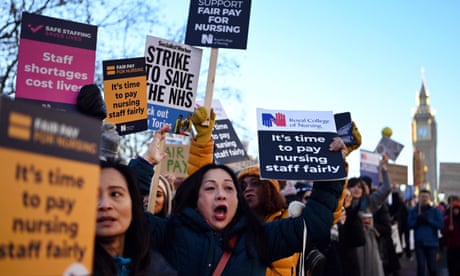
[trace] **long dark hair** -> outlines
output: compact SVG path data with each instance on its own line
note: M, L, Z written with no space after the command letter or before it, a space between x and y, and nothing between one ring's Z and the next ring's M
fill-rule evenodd
M263 213L264 217L270 216L274 213L287 208L287 206L285 198L269 181L265 180L260 180L260 185L262 185L261 194L261 205L258 209Z
M229 242L232 228L239 220L244 218L247 222L247 226L245 230L247 238L246 241L246 247L248 251L248 255L251 256L251 248L256 248L258 256L261 262L268 267L272 267L266 250L267 242L262 222L256 217L247 204L243 196L243 193L233 170L226 165L210 163L201 167L194 173L184 180L177 190L173 202L172 216L180 216L182 211L186 208L196 209L197 205L199 192L204 176L208 171L216 169L221 169L227 172L231 177L236 188L238 201L237 210L235 216L226 228L222 230L222 234L224 245L224 250L230 250Z
M357 209L359 211L361 208L363 199L365 202L366 200L366 194L364 185L365 185L364 181L363 181L358 177L352 177L348 179L348 183L347 188L349 189L354 187L357 186L361 187L362 191L362 193L361 198L357 199L356 199L352 197L352 204L349 208Z
M122 257L131 258L130 269L130 275L141 275L149 264L150 259L149 258L150 241L143 209L143 202L139 190L137 181L134 173L130 167L120 163L112 161L101 161L100 165L101 169L110 168L114 168L123 175L127 183L129 193L132 203L132 220L125 234L124 251ZM101 245L101 238L96 236L95 244L94 267L95 275L116 275L116 268L113 259Z

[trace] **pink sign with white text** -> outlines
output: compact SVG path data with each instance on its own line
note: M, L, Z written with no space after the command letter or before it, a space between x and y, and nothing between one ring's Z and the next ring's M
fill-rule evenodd
M82 86L94 82L96 41L97 37L97 27L89 25L27 13L23 13L21 36L19 52L16 87L16 97L35 101L43 105L60 109L71 110L75 109L76 99Z

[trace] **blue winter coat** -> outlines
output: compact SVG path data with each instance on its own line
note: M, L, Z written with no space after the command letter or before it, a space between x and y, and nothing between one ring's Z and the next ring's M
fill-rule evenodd
M164 219L156 217L148 213L149 225L153 242L161 251L169 263L177 270L179 275L211 275L223 253L223 245L221 233L213 231L197 211L190 208L185 208L180 216L174 216ZM338 199L342 191L344 181L315 182L314 190L308 203L299 217L279 220L265 224L264 229L267 239L267 247L271 260L274 261L301 251L304 231L304 220L307 227L307 246L316 241L321 241L328 238L333 221L333 212L336 208ZM222 275L265 275L266 268L259 259L255 248L249 248L249 254L246 245L246 235L244 231L238 239ZM231 234L239 232L248 226L243 217L227 232ZM172 231L172 240L168 240L168 231Z
M438 230L442 230L443 224L443 219L441 211L439 209L429 206L421 208L421 216L424 216L427 220L427 222L420 222L419 218L418 209L418 205L409 211L408 220L408 224L411 229L414 229L414 241L415 245L431 247L439 247Z

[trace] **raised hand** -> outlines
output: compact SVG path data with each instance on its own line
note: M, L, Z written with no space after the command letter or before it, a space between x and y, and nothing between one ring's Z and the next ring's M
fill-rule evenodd
M195 139L198 143L203 144L210 142L213 126L214 128L216 114L215 113L213 109L211 107L210 113L209 124L202 124L206 122L207 122L207 117L208 113L206 107L202 106L197 109L196 109L192 115L192 116L191 120L197 132Z
M339 137L334 137L332 142L329 146L329 150L332 151L341 151L342 156L344 160L348 153L347 147L346 146L342 139Z
M142 158L146 160L148 162L153 165L155 165L159 163L165 158L167 154L162 150L162 141L164 141L166 137L166 134L170 131L171 127L170 125L166 125L160 129L155 132L152 142L149 145L147 152L145 152L142 156Z

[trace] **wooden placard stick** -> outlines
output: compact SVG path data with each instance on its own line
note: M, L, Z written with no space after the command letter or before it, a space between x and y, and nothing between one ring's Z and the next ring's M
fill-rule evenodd
M420 191L419 191L417 196L418 198L418 215L421 215L421 204L420 195Z
M204 103L204 105L208 112L208 117L206 121L203 125L209 125L210 117L210 112L212 104L213 94L215 79L217 63L218 55L218 48L211 48L211 52L209 64L207 80L206 93Z
M153 214L154 214L156 199L157 191L158 189L159 179L161 168L161 163L163 162L159 162L159 163L154 165L154 174L151 181L150 188L148 205L147 210ZM161 140L163 141L160 141L160 149L161 153L164 150L165 140Z

